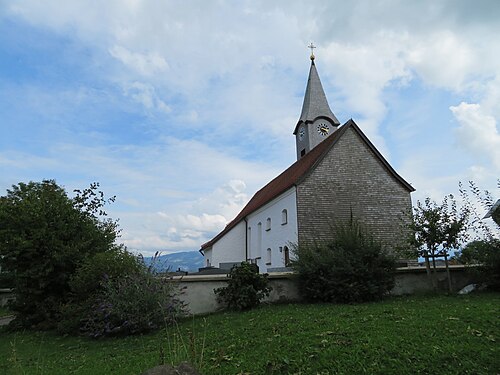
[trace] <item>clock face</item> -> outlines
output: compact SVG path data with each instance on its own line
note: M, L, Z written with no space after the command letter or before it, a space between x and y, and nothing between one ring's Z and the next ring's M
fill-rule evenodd
M318 123L317 129L318 133L323 136L327 136L330 130L329 125L326 123L320 123L319 125Z
M303 140L303 139L305 135L305 128L301 127L299 130L299 140Z

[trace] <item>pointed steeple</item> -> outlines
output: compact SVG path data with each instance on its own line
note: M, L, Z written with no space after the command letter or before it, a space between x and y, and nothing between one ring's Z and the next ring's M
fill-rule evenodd
M319 117L326 117L332 120L335 125L340 125L340 123L330 108L314 63L314 55L311 55L311 65L301 114L298 122L312 122Z
M311 64L301 114L293 133L296 137L297 160L304 156L325 139L337 130L340 123L330 108L315 65L315 56L311 52ZM315 48L312 44L308 48Z

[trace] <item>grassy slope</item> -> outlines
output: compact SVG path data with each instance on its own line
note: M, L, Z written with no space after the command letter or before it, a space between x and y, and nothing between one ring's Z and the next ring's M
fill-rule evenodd
M243 313L225 313L190 320L169 331L140 337L94 341L80 338L58 337L48 333L0 333L0 373L53 374L137 374L159 363L159 357L173 355L176 362L191 356L199 362L204 347L202 366L203 374L270 374L274 373L327 374L494 374L500 372L499 334L500 330L500 294L483 294L460 297L420 297L391 299L380 303L353 305L289 305L269 306ZM182 333L184 346L178 334Z

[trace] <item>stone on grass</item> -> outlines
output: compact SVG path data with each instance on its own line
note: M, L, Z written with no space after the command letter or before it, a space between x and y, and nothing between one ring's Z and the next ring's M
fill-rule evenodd
M469 284L459 291L458 294L462 295L471 293L473 291L476 289L476 284Z

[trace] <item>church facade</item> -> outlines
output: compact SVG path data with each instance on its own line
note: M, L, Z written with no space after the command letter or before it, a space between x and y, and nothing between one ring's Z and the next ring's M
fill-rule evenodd
M327 241L333 237L332 226L354 218L370 230L374 237L390 249L400 243L402 236L401 226L404 212L411 210L411 193L415 189L393 169L352 119L341 125L329 106L317 72L313 55L311 55L311 65L301 114L294 131L297 153L297 161L256 193L238 215L215 237L201 246L200 252L204 255L205 266L228 269L234 264L247 261L257 264L261 273L282 269L288 265L293 256L292 247L299 243Z

